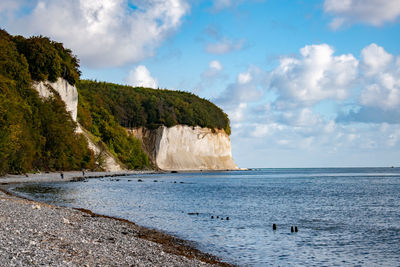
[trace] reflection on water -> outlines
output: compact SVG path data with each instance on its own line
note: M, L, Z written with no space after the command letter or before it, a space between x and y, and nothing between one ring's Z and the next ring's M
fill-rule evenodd
M136 222L141 225L156 228L195 242L200 249L218 255L229 261L240 264L253 266L278 265L329 265L364 265L397 266L400 261L400 169L380 168L352 168L350 169L262 169L244 172L237 172L148 175L112 178L92 179L85 183L54 183L19 186L13 189L20 194L39 200L60 205L86 208L98 213L125 218ZM290 226L298 226L299 233L291 233ZM277 223L277 231L272 230L272 223Z

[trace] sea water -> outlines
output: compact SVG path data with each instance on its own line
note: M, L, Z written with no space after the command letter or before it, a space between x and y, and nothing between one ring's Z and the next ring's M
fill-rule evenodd
M400 266L400 168L325 168L323 169L259 169L247 171L205 173L190 173L139 175L96 179L90 179L85 182L32 184L15 186L12 190L33 199L59 205L89 209L97 213L124 218L135 222L140 225L154 228L191 241L201 250L218 256L228 262L246 266L284 266L293 265L316 266ZM298 226L298 232L291 233L291 226ZM273 224L278 225L276 230L271 229Z

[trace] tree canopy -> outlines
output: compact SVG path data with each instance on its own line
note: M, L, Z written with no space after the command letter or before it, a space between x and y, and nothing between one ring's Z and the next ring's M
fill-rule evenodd
M32 86L32 82L48 80L54 82L60 77L65 79L72 85L77 85L79 95L78 118L81 125L102 141L115 156L130 169L148 167L149 160L142 148L141 142L128 134L125 128L145 126L151 130L163 125L169 127L180 124L218 129L223 129L230 135L229 119L221 109L209 101L187 92L125 86L109 83L84 80L80 80L79 59L61 44L41 35L28 38L10 35L5 31L0 29L0 174L9 173L21 173L37 170L72 170L95 167L93 151L89 150L86 139L81 135L75 133L76 124L65 108L65 104L57 93L46 99L41 99Z
M186 92L161 89L154 89L139 87L124 86L110 83L100 82L85 80L81 80L77 85L80 97L80 113L79 118L83 125L89 129L94 133L98 132L97 125L92 123L95 118L102 112L106 111L113 116L121 126L130 128L143 126L152 129L156 128L162 125L169 127L179 124L194 126L207 127L213 129L224 129L226 133L230 134L230 128L228 116L218 107L210 101L201 98L191 93Z
M53 42L46 38L40 37L34 37L27 39L19 36L13 37L4 30L0 30L0 174L9 173L23 173L38 170L72 170L94 167L94 156L92 151L88 149L86 140L83 136L75 134L76 124L66 110L64 103L58 95L45 99L40 99L39 95L32 87L32 79L56 79L62 67L68 65L67 70L64 77L76 82L79 78L78 66L75 58L58 43ZM44 60L44 65L35 66L47 53L52 57L56 57L56 63ZM54 51L64 51L66 54L59 53ZM37 51L35 47L41 47Z

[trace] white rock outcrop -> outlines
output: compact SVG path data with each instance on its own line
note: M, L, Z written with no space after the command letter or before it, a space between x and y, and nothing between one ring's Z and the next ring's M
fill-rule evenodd
M73 120L77 122L78 99L78 95L77 88L69 83L63 78L59 78L56 82L43 81L34 83L33 88L38 92L40 97L47 98L54 95L53 90L59 94L61 98L64 102L66 106L66 110L70 113ZM89 134L82 129L78 122L78 125L76 129L76 133L83 134L86 138L88 142L88 147L94 152L96 156L101 156L102 160L102 168L106 171L121 171L125 170L118 162L114 156L109 152L99 146L91 139Z
M154 164L159 168L163 170L189 171L190 170L235 170L239 169L232 159L231 150L231 146L229 137L224 130L214 130L207 128L184 126L186 125L177 125L169 128L162 126L155 130L151 130L144 128L129 129L128 132L137 138L141 139L144 145L144 148L149 155Z
M34 83L34 87L41 97L47 98L53 95L51 88L55 90L59 94L61 98L65 103L67 111L71 113L71 116L74 121L77 121L77 113L78 97L78 93L76 87L70 84L63 78L59 78L56 82L43 81Z

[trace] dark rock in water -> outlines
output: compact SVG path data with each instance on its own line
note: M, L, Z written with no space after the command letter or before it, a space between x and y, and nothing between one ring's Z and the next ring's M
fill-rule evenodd
M138 179L138 182L143 182L143 180L142 179Z
M175 180L174 183L177 183Z
M197 212L189 212L188 215L199 215L199 213Z
M115 179L115 181L120 181L120 179Z
M129 182L131 182L131 180L126 180Z
M158 180L154 180L153 182L158 182Z
M171 173L179 173L176 171L171 171Z
M298 228L299 227L295 226L295 232L298 232Z
M226 217L226 220L230 220L230 218L228 217Z
M276 224L272 224L274 225L272 226L273 230L277 230L277 225Z
M216 216L217 220L219 217L220 216Z
M69 181L72 182L79 182L87 180L86 179L82 177L74 177Z
M221 217L221 220L223 220L225 219Z
M211 216L211 219L214 219L214 216Z
M180 182L180 184L184 184L184 182Z
M294 227L292 225L291 227L291 231L293 234L294 230Z

